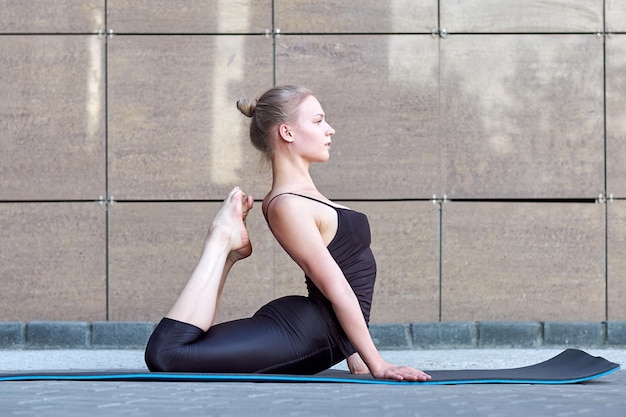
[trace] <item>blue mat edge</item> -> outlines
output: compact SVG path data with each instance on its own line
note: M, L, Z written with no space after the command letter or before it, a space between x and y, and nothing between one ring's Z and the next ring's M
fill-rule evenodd
M316 375L252 374L235 374L172 372L151 372L142 369L104 370L31 371L3 374L0 370L0 381L108 381L201 382L234 382L323 383L398 385L449 385L472 384L532 384L557 385L578 383L592 380L608 375L621 369L620 365L600 357L592 356L582 350L574 349L567 349L559 354L543 362L519 368L488 370L478 370L426 371L433 375L433 380L421 382L386 380L378 380L368 376L352 375L348 372L330 369ZM548 375L556 373L565 378L540 376L547 369L553 370ZM572 363L578 364L578 370L572 371Z
M72 381L128 381L147 380L157 382L162 381L173 382L177 379L189 382L198 381L231 382L235 380L239 382L285 382L306 383L310 382L327 383L371 384L384 385L451 385L474 384L529 384L558 385L578 383L593 380L614 373L622 368L618 366L603 373L582 378L553 381L543 380L499 379L444 381L431 381L419 382L386 380L299 376L295 377L268 375L221 375L217 374L205 375L167 373L112 373L104 375L19 375L0 377L0 381L41 381L45 380Z

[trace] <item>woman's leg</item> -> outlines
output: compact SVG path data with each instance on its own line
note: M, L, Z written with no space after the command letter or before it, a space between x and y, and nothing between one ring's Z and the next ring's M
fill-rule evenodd
M167 315L159 324L153 333L146 348L145 359L150 371L212 372L315 373L327 368L343 359L341 352L331 339L329 329L319 306L304 296L287 297L271 302L262 308L251 318L213 325L216 309L227 274L234 263L250 255L252 250L245 226L245 219L254 202L237 188L232 190L213 219L201 258L187 283Z
M151 371L170 372L249 373L272 373L313 374L328 368L344 359L340 349L331 340L328 326L318 305L306 297L298 296L289 296L272 301L263 307L251 318L237 320L214 325L206 332L195 326L167 318L163 319L153 334L146 350L146 363Z
M253 249L245 225L246 217L253 204L252 196L247 196L236 186L230 193L212 220L201 257L191 276L177 299L167 314L166 318L193 325L206 332L212 326L223 287L228 273L235 262L250 255Z

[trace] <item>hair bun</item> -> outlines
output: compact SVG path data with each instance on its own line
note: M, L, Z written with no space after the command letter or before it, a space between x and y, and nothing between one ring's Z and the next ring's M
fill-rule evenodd
M248 117L252 117L255 113L257 100L255 99L241 99L237 101L237 107L244 115Z

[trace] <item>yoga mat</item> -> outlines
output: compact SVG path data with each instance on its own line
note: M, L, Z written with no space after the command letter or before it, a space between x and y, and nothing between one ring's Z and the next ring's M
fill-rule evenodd
M90 381L157 381L180 382L263 382L286 383L354 383L360 384L427 385L477 384L494 383L525 384L569 384L587 381L607 375L620 369L620 365L611 362L601 357L594 357L581 350L569 349L546 361L526 367L505 369L467 370L435 370L426 372L432 376L431 380L424 382L412 382L374 379L369 375L353 375L346 371L330 369L315 375L235 374L177 373L149 372L142 370L74 371L39 371L4 373L0 372L0 381L32 381L55 380Z

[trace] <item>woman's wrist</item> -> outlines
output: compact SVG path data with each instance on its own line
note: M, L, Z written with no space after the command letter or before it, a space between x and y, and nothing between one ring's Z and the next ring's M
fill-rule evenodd
M376 375L380 373L384 370L386 366L386 362L380 355L377 350L374 355L370 355L367 359L363 358L363 360L372 375Z
M357 352L348 357L347 360L348 368L352 374L367 374L371 373L368 367Z

